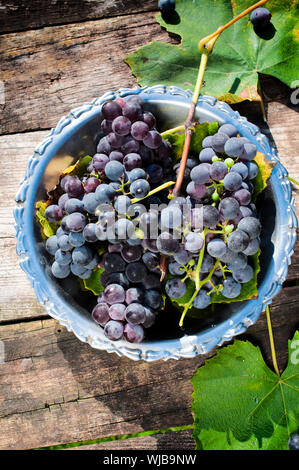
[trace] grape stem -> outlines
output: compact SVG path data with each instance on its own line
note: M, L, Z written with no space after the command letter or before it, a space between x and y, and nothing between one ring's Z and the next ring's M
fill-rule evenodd
M200 40L198 45L199 49L202 54L196 83L190 108L184 124L185 128L185 140L179 169L175 186L173 190L173 194L176 198L180 193L191 142L192 130L192 120L193 122L197 103L203 83L203 79L206 68L209 55L211 54L216 41L222 32L234 23L258 7L266 3L269 0L261 0L245 10L223 26L219 27L214 33Z
M277 375L280 376L280 374L277 362L275 347L274 342L272 326L271 322L270 311L269 307L267 304L266 309L267 326L268 328L269 337L271 352L272 360L274 369Z
M160 191L169 187L170 186L175 184L175 182L173 181L169 181L150 191L149 192L147 195L142 198L135 198L131 199L131 204L133 204L137 203L146 198L155 194Z

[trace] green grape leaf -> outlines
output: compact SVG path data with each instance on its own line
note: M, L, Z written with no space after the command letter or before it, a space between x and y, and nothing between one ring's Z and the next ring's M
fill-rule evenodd
M105 270L99 267L94 270L92 274L88 279L84 279L83 281L83 285L85 289L92 291L94 295L98 295L105 290L100 281L100 279L101 275L104 271Z
M264 154L258 152L254 160L258 166L258 173L256 177L252 181L254 187L254 191L252 197L253 201L255 201L260 193L266 188L268 179L269 179L272 173L273 169L277 162L271 162L266 158Z
M299 60L298 39L299 0L269 0L266 6L272 14L271 24L264 32L257 35L250 21L248 15L239 20L222 33L215 44L213 52L209 57L204 79L205 83L202 93L225 99L230 104L246 99L260 99L258 92L258 73L272 75L291 87L293 83L298 77ZM203 0L196 2L189 0L176 0L176 11L166 20L157 14L157 21L170 33L178 35L181 39L179 46L155 41L137 50L125 59L140 85L153 85L162 84L194 89L201 55L198 49L198 42L253 4L252 0L219 0L215 1Z
M46 239L53 235L55 235L60 223L53 223L48 221L45 216L45 211L47 207L49 204L49 202L43 201L38 201L36 204L36 220L39 225L41 230L41 234L44 239Z
M202 150L202 141L206 136L215 134L218 130L219 126L219 122L215 122L209 123L208 122L201 124L197 123L194 127L194 131L192 135L190 146L190 152L193 152L197 154ZM183 149L185 137L184 133L179 133L163 132L162 138L169 141L172 146L173 156L173 160L176 164L181 158Z
M87 155L83 157L78 159L74 164L67 168L62 172L62 177L69 174L74 175L81 177L86 173L89 162L92 160L92 156Z
M298 431L299 413L299 356L298 352L299 334L298 330L288 344L289 350L289 358L287 367L280 377L270 370L265 363L259 348L254 346L250 343L237 340L232 344L219 350L216 356L206 361L204 366L200 367L191 380L194 389L192 409L194 418L194 429L193 436L196 442L196 449L213 450L288 450L288 436Z

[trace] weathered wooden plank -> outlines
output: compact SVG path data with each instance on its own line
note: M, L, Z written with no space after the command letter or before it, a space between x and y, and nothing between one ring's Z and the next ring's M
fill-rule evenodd
M183 431L169 432L161 434L124 439L105 442L98 444L78 447L67 449L70 450L159 450L163 451L170 450L194 450L195 446L194 440L192 437L192 430L187 430Z
M37 30L11 34L2 36L0 50L2 67L0 77L5 83L5 103L2 108L0 133L15 133L21 131L48 128L56 125L60 118L74 108L110 90L115 90L121 87L136 86L136 81L123 59L142 45L155 40L173 41L155 20L153 13L145 13L63 26L47 27Z
M133 0L128 0L124 1L120 0L63 0L50 0L48 1L34 0L27 2L23 0L10 0L5 2L0 10L0 21L1 33L17 31L21 31L47 26L88 20L89 19L97 19L155 10L157 9L157 0L148 0L145 2L137 2Z
M83 343L53 320L49 319L2 326L0 330L0 340L4 342L5 361L0 367L0 384L1 388L0 409L1 422L0 433L0 448L30 448L91 439L189 424L193 421L190 412L192 388L189 379L208 356L203 356L188 360L148 363L141 361L134 363L126 358L100 351L93 350L89 345ZM299 286L285 289L281 296L281 303L278 296L271 309L274 334L278 355L279 366L283 368L287 360L287 339L291 337L298 322ZM257 323L248 329L240 338L249 339L261 347L267 361L271 365L271 356L269 348L265 315L261 315Z

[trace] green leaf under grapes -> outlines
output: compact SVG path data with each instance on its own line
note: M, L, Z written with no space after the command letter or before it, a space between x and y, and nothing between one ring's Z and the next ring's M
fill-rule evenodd
M299 334L297 330L293 339L289 341L289 358L287 367L280 377L270 370L264 362L259 348L254 346L250 343L236 340L234 344L220 349L214 357L206 361L205 365L199 368L191 380L194 389L192 410L194 417L194 437L197 449L212 450L288 450L288 439L291 434L298 431L299 419L299 359L298 354Z
M192 135L190 147L190 151L198 154L202 149L202 141L206 136L215 134L218 130L219 126L219 122L215 122L209 123L208 122L201 124L197 123L194 128ZM181 158L184 144L185 135L181 133L176 133L167 132L163 133L163 139L169 140L172 146L173 156L173 160L176 164Z
M74 164L67 168L62 172L62 176L68 175L69 174L76 175L80 177L81 177L86 173L89 162L92 160L92 156L87 155L83 157L78 159Z
M299 61L298 38L299 0L269 0L266 6L272 14L271 24L259 37L255 32L248 15L236 22L220 35L209 58L204 78L206 84L201 93L218 97L230 103L248 99L258 99L258 73L274 76L289 86L298 78ZM158 15L157 20L168 32L178 35L181 39L179 46L155 41L139 49L125 59L140 85L153 85L162 84L194 89L200 60L198 45L199 40L215 31L254 3L252 0L203 0L199 1L185 0L176 0L176 11L167 21Z
M39 225L41 229L41 234L43 238L48 238L53 235L55 235L58 228L60 224L58 223L53 223L48 221L45 216L45 211L49 203L44 201L38 201L36 204L36 220Z
M274 167L276 163L271 162L266 158L264 154L258 152L254 160L257 164L259 169L257 176L252 180L254 186L254 190L252 198L255 202L260 193L267 187L267 182L271 175Z
M94 270L92 274L88 279L84 279L83 282L84 288L93 292L95 296L96 295L99 295L104 289L100 281L101 274L105 271L101 268L98 268Z

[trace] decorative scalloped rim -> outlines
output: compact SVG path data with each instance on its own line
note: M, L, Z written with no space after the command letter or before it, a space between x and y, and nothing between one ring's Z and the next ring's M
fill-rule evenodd
M175 359L182 357L189 358L205 353L242 333L251 325L255 323L261 313L279 291L286 277L296 239L296 230L298 226L288 173L281 163L275 149L271 147L266 136L261 133L258 127L248 121L237 112L233 111L229 105L209 96L200 96L198 103L207 108L217 108L226 115L231 122L236 121L254 137L262 148L268 159L276 163L276 168L284 193L288 216L287 230L285 234L285 249L279 270L271 281L269 288L262 299L255 299L255 308L239 321L229 320L225 322L229 327L220 335L203 334L186 336L175 341L181 346L173 348L167 346L168 341L161 341L161 349L152 348L151 343L141 343L135 348L118 344L97 336L89 337L76 320L70 319L64 308L62 303L53 303L49 298L48 292L41 284L32 268L29 258L28 247L31 241L27 239L24 229L24 210L28 188L36 167L48 146L52 144L54 136L61 133L63 129L84 113L102 105L107 100L134 94L166 94L174 96L180 96L188 100L192 99L192 92L172 86L157 85L158 86L129 89L124 88L114 92L109 92L91 102L72 110L67 116L61 118L57 125L35 150L32 156L28 161L25 175L15 199L16 205L14 212L17 243L17 251L21 268L23 269L35 290L38 301L45 309L49 315L56 319L70 331L74 333L81 341L89 343L92 347L109 352L115 352L120 356L124 355L133 360L138 360L142 359L148 361ZM223 325L214 328L215 333Z

